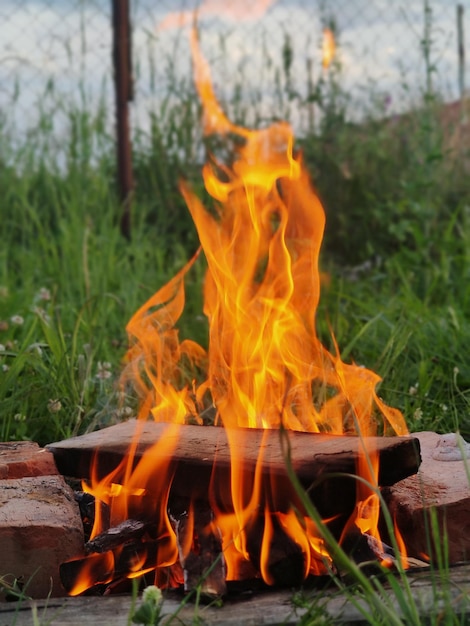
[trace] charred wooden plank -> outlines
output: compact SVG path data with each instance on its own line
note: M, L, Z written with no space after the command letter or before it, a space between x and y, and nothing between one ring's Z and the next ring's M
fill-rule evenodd
M85 539L86 543L89 539L95 522L95 510L96 504L95 497L89 493L81 491L75 491L74 494L75 501L78 503L84 529ZM98 503L101 519L101 526L103 530L107 530L110 526L110 514L109 507L105 502L99 501Z
M87 554L94 553L102 553L141 538L145 533L150 523L140 520L128 519L113 527L107 529L99 534L91 540L85 543L85 551Z
M61 564L59 569L61 582L66 591L75 595L91 588L109 584L113 581L135 573L135 563L139 562L142 570L155 567L159 548L158 541L141 542L136 540L115 551L111 550L87 555ZM87 577L92 579L93 585L88 582Z
M243 449L244 468L254 470L262 451L264 468L274 474L285 475L285 455L278 430L241 429L228 429L210 426L184 425L169 425L165 423L130 421L91 433L48 445L62 474L83 478L89 477L93 458L96 454L96 475L102 478L115 468L128 453L133 438L138 438L135 457L136 463L151 446L164 437L167 444L160 452L164 456L168 454L170 462L193 469L197 468L211 472L215 462L219 468L231 468L231 449ZM288 431L291 448L292 464L299 478L310 481L327 472L355 473L356 462L364 448L375 449L380 457L379 485L388 486L417 472L420 462L420 452L419 441L412 437L370 437L362 439L358 437Z
M284 444L278 430L228 429L218 427L168 424L133 420L109 428L47 446L55 458L58 468L64 475L88 477L94 462L93 474L100 479L118 468L121 463L131 461L135 468L145 458L146 470L156 477L165 474L171 483L170 508L173 499L190 497L194 500L207 500L210 484L219 486L210 494L217 499L217 509L228 512L232 504L229 486L234 471L231 466L231 451L239 455L238 478L250 491L257 462L262 464L260 497L268 499L270 510L287 511L292 505L297 506L296 497L287 474ZM333 518L339 532L354 509L356 498L356 465L364 449L377 451L380 467L378 481L380 486L388 485L417 472L420 463L419 444L413 437L379 437L363 439L353 437L288 431L288 437L293 468L323 518ZM159 481L153 479L144 485L148 497L160 500ZM123 467L122 472L116 471L114 477L115 483L129 471ZM134 456L130 457L130 445L134 448Z
M305 569L305 556L299 544L290 537L281 526L276 516L272 516L270 522L272 527L269 538L269 548L267 552L265 567L265 574L269 579L271 585L284 587L301 585L306 576ZM256 567L259 572L262 568L261 563L262 543L266 540L263 536L265 532L266 516L261 513L255 521L254 525L247 529L247 547L251 561Z
M180 500L169 512L171 521L176 534L180 562L184 575L184 591L191 591L199 587L202 594L210 598L217 598L227 595L225 561L222 550L221 534L213 524L214 520L214 514L207 502L197 501L192 503L188 501L185 507Z

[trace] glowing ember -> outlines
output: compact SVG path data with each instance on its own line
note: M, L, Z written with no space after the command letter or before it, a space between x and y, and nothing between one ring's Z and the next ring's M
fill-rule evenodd
M270 559L275 538L281 533L301 557L301 577L326 572L330 559L313 521L304 512L294 491L286 508L286 484L262 478L264 446L260 446L258 463L253 476L246 471L240 427L245 427L244 436L250 437L250 428L277 429L282 425L291 430L359 435L408 434L401 412L384 405L374 391L381 378L365 368L342 362L337 346L334 355L321 345L315 330L315 317L320 294L318 259L325 221L323 208L312 187L300 155L294 154L292 130L284 122L253 132L230 123L213 93L209 69L192 33L192 48L196 86L204 106L204 134L216 134L235 147L230 159L223 162L212 156L202 170L206 189L214 201L215 210L209 212L185 182L180 187L196 226L208 267L204 287L204 311L209 323L209 351L190 340L179 342L175 325L184 308L184 276L197 260L198 254L133 316L127 327L131 342L122 383L132 382L141 400L139 419L182 424L192 422L202 423L201 412L209 406L216 407L216 423L227 428L231 454L230 485L213 479L207 496L213 516L210 532L221 536L228 580L239 578L241 569L249 562L269 585L274 582ZM166 510L173 475L169 464L162 461L158 449L150 450L136 466L133 458L138 436L124 463L104 480L92 480L88 490L109 506L113 524L129 518L136 507L145 508L146 518L155 519L155 534L159 542L154 565L158 584L181 583L178 549L184 558L193 550L191 532L178 544ZM357 482L357 509L345 529L352 525L380 541L377 530L380 503L377 494L378 456L363 439L363 458L356 471L368 482ZM76 585L75 594L94 583L93 562ZM107 580L112 566L109 555L97 558ZM142 557L128 574L134 576L148 568L148 559ZM162 439L155 447L178 445L172 437ZM192 507L187 513L186 528L193 528ZM93 537L103 529L97 515ZM199 371L204 371L203 382L196 382ZM239 433L235 441L230 440L233 432Z

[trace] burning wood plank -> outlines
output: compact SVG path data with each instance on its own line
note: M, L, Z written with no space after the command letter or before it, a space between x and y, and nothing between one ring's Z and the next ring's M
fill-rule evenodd
M93 540L88 541L85 545L85 551L87 554L94 553L102 553L141 538L146 531L149 524L139 520L133 520L129 519L122 522L118 525L110 528L96 536Z
M185 591L196 589L199 585L202 594L209 597L221 597L226 595L226 579L225 561L222 550L222 543L220 531L214 524L214 514L210 507L204 502L197 502L192 505L188 500L185 507L180 504L177 508L170 509L170 516L177 538L180 563L183 569Z
M114 470L128 453L130 444L138 437L134 461L135 466L151 446L164 437L168 445L159 450L163 456L168 449L169 474L173 475L170 500L177 497L207 500L208 486L214 477L223 484L229 484L231 473L231 445L243 450L243 475L251 481L261 452L263 479L266 483L275 478L279 486L277 490L277 509L282 510L290 506L292 489L287 475L285 455L278 430L239 429L228 431L220 427L186 425L172 426L171 433L167 432L168 424L132 420L96 432L49 445L59 469L66 476L88 478L93 464L97 477L104 477ZM356 500L355 485L356 463L364 450L365 440L368 448L376 450L379 457L378 486L388 486L417 472L420 462L419 441L411 437L371 437L364 440L351 436L339 436L289 431L292 466L323 517L338 516L338 526L352 513Z
M230 469L231 459L229 440L235 445L244 447L244 465L247 471L254 471L262 449L264 470L284 477L286 461L278 430L238 429L228 431L222 427L188 425L172 426L171 434L166 432L168 425L164 423L146 422L141 426L135 419L91 433L51 444L47 448L54 456L57 466L63 475L81 478L89 478L93 459L96 455L95 471L101 479L117 467L127 453L134 438L138 437L135 459L136 464L151 446L163 437L167 439L172 463L190 472L196 471L198 475L210 475L214 466L221 471ZM326 473L340 472L354 474L357 460L364 449L362 441L366 441L368 448L376 450L379 455L379 471L378 482L380 486L389 486L417 472L420 464L420 452L419 441L412 437L370 437L363 439L353 436L345 436L289 431L292 465L301 481L307 485ZM192 487L197 482L193 478Z
M287 473L285 445L278 431L247 429L228 430L218 427L183 425L170 427L163 423L130 421L104 430L48 446L59 468L65 475L88 477L91 471L98 477L108 477L111 472L118 492L124 475L118 471L123 460L130 458L138 475L139 463L150 456L156 464L148 467L165 467L167 488L159 492L158 482L148 478L148 474L128 488L132 503L129 509L129 520L114 524L85 547L87 552L98 552L103 556L91 555L80 563L64 565L65 586L75 578L75 568L89 567L93 569L95 579L102 583L108 578L110 551L115 551L115 574L125 575L134 571L134 563L140 559L147 566L155 534L148 536L142 522L135 530L132 520L146 514L146 504L159 501L169 490L167 505L174 530L186 591L201 586L205 596L218 597L225 594L225 564L221 533L214 520L215 510L231 516L234 512L230 486L233 479L232 454L242 450L243 456L238 478L252 486L255 474L259 476L255 515L246 521L247 545L250 560L256 571L261 565L261 540L266 524L272 527L273 533L269 543L269 556L263 569L271 584L285 584L283 572L287 569L300 582L304 575L304 555L298 543L277 525L290 510L302 511L302 504L291 484ZM363 440L357 437L316 434L289 431L288 437L293 468L323 518L329 520L330 529L338 536L354 510L356 502L356 464L368 449L377 452L380 466L379 485L388 485L400 478L415 473L420 465L419 448L412 437L379 437ZM161 441L166 445L154 446Z

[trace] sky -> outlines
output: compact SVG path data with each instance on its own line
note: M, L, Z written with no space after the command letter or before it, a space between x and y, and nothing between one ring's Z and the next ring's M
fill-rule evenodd
M338 35L338 60L341 65L341 86L352 99L351 116L358 115L372 100L371 94L384 101L393 113L410 108L424 82L426 75L421 45L424 31L424 0L201 0L198 16L202 49L210 61L217 92L221 99L231 99L236 81L242 85L247 102L256 102L260 110L271 111L277 107L282 115L284 105L276 101L276 68L282 67L282 46L287 36L293 48L292 85L302 97L307 94L308 85L326 77L321 67L322 27L334 20ZM60 127L61 103L73 101L92 107L101 99L113 107L111 56L110 0L2 0L0 8L0 114L22 132L35 122L46 102L45 93L55 102L54 119ZM135 69L135 99L132 110L134 128L146 128L149 111L159 106L171 88L190 80L190 61L185 24L190 22L195 2L190 0L131 0L133 31L133 57ZM456 3L452 0L429 0L433 17L432 44L433 81L447 100L458 98ZM305 120L292 104L289 112L293 124L301 130ZM469 24L470 0L462 0L465 7L465 25ZM470 85L468 69L465 82Z

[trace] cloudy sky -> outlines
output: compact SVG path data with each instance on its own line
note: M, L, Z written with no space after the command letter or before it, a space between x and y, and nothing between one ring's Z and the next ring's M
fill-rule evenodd
M236 82L242 83L245 94L258 98L267 109L272 108L276 92L276 68L282 67L282 45L287 35L293 47L292 83L301 95L306 95L309 80L317 81L321 76L321 35L323 25L333 20L337 26L342 87L357 100L370 98L370 88L387 99L393 111L407 108L405 83L412 99L424 84L425 70L421 45L424 29L424 0L203 0L199 3L199 19L202 47L211 64L215 84L222 99L231 97ZM112 106L110 0L2 0L0 10L2 36L0 40L0 113L23 129L34 120L48 90L56 93L56 100L85 102L92 105L100 96ZM182 27L197 2L186 0L132 0L133 48L136 82L136 99L133 107L134 125L145 125L148 111L159 104L169 83L170 71L182 81L190 79L190 63L186 32ZM458 97L456 4L453 0L429 0L433 19L432 35L433 80L448 100ZM470 0L464 0L466 25L470 20ZM294 124L302 124L302 119L293 119ZM470 84L467 70L466 83Z

